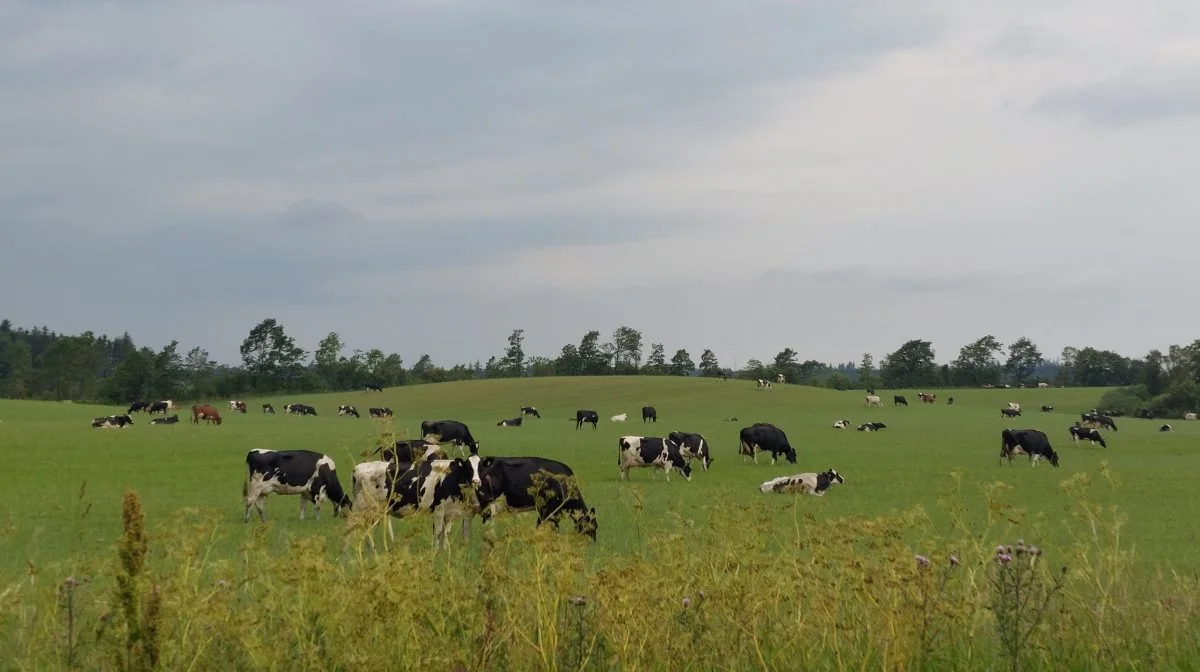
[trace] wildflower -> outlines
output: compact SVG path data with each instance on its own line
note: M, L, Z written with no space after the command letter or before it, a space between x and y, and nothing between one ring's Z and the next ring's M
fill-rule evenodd
M1013 559L1011 555L1006 553L996 555L996 561L1000 564L1006 564Z
M1000 555L1004 553L1005 552L1005 548L1003 545L1000 545L996 546L995 551L996 555Z
M582 596L575 595L577 596L570 596L568 599L573 605L578 606L583 606L586 602L585 598Z
M69 576L64 580L64 584L69 587L72 587L78 585L77 580L73 576Z
M949 557L949 563L951 567L955 567L959 565L959 560L954 554Z
M927 557L920 555L915 555L914 558L920 568L926 568L929 564L929 560Z
M1029 551L1030 554L1036 557L1041 555L1042 552L1041 549L1035 546L1030 546Z
M690 606L691 602L690 598L686 596L682 599L682 605L685 609Z
M217 588L225 588L229 586L229 582L223 579L219 579L216 583Z

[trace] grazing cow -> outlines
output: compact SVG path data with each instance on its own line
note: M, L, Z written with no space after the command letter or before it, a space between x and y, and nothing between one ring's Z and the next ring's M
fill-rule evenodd
M626 422L628 413L621 413L623 414L618 414L611 417L610 420L612 422Z
M1069 427L1069 431L1076 444L1081 440L1089 440L1094 446L1097 442L1103 447L1107 447L1107 444L1096 428L1087 428L1077 425Z
M641 408L643 423L650 421L657 423L657 413L655 408L651 406L645 406Z
M365 386L366 391L373 391L382 392L383 388L381 384L373 383L367 383Z
M918 396L920 402L932 404L936 402L936 395L933 394L919 393Z
M150 406L150 402L142 401L138 401L132 403L126 413L128 415L138 412L147 412Z
M239 401L235 400L229 400L228 402L229 406L229 410L236 411L238 407Z
M464 445L470 447L470 455L477 455L479 450L479 442L474 439L466 425L461 422L453 420L445 420L433 421L427 420L422 422L421 429L422 434L427 440L432 436L438 443L451 443L457 446L461 453Z
M360 415L354 406L350 405L339 405L338 415L341 416L343 415L350 416L357 418L360 418Z
M1016 410L1020 410L1020 404L1015 402L1008 402L1008 408Z
M777 376L776 381L778 384L782 384L786 382L786 380L784 374L780 373Z
M753 456L755 464L759 463L757 457L758 452L771 452L772 458L772 465L776 463L779 455L784 454L788 462L796 464L797 458L796 450L791 446L784 432L770 423L756 423L752 426L743 428L740 433L740 454L744 456Z
M487 523L492 516L506 511L521 512L537 510L537 526L548 520L557 530L560 517L564 512L573 519L577 532L595 540L597 531L596 513L594 508L588 509L578 488L573 471L564 463L540 457L486 457L479 465L480 485L476 491L482 523Z
M474 455L466 458L427 460L388 479L386 498L390 515L401 518L417 513L432 513L435 542L438 548L443 548L447 545L449 532L454 520L460 518L464 519L463 533L465 538L469 537L471 520L479 511L476 491L482 483L479 474L480 456Z
M1172 425L1168 424L1163 424L1159 429L1160 432L1168 432L1173 431Z
M757 387L762 389L769 390L771 389L771 384L769 380L763 379L756 379Z
M576 429L579 430L584 423L591 423L595 430L597 426L599 417L597 412L593 410L577 410L576 418L575 419L577 424Z
M659 437L623 436L618 439L619 454L618 463L622 480L627 480L629 469L637 467L657 467L663 469L667 482L672 468L678 469L686 480L690 481L691 467L684 459L677 444Z
M947 405L953 405L954 403L954 397L952 396L948 398Z
M857 427L857 431L870 432L878 431L878 430L886 428L885 424L881 422L868 422L862 424Z
M1041 407L1041 411L1044 412L1049 413L1054 411L1054 409L1052 405L1042 405Z
M334 515L338 515L341 507L352 507L352 502L342 489L337 478L334 461L328 455L306 450L277 451L264 449L252 449L246 455L247 475L243 485L243 494L245 498L245 523L250 520L252 508L257 510L261 521L265 522L265 497L269 494L300 494L300 519L304 520L308 504L312 502L316 518L320 519L320 503L322 499L327 499L334 503Z
M848 419L841 419L843 420L838 420L833 423L833 428L838 429L845 429L851 427L851 421Z
M908 403L906 399L903 395L894 395L894 406L908 406Z
M392 409L384 407L385 408L369 408L369 416L373 418L392 417L393 413Z
M176 424L179 422L179 418L177 414L168 417L151 419L150 423L151 425L170 424Z
M352 505L354 509L368 511L376 507L385 507L387 495L387 481L389 477L395 478L408 469L410 465L378 460L356 464L352 472ZM385 516L385 532L388 539L394 539L395 535L390 516Z
M213 406L205 404L206 405L194 405L192 408L192 420L193 424L198 424L202 419L219 426L222 422L221 416Z
M708 470L714 459L710 454L708 442L701 434L675 431L668 435L668 441L678 446L680 454L687 460L700 459L704 470Z
M528 406L521 406L520 412L522 416L532 416L540 419L541 416L536 407Z
M1001 408L1001 417L1014 417L1021 416L1022 412L1018 409L1008 408Z
M882 403L880 397L876 395L867 395L865 398L865 405L869 407L873 406L876 407L882 407Z
M844 479L836 470L830 469L820 474L812 472L774 478L760 485L760 491L764 493L812 494L818 496L824 496L825 492L834 484L844 483Z
M1154 413L1148 408L1142 408L1137 411L1136 416L1141 419L1154 419Z
M123 428L127 426L131 426L135 423L130 415L128 413L121 415L104 416L93 419L91 427L95 428Z
M1002 433L1002 447L1000 455L1001 460L1008 458L1010 465L1014 455L1023 453L1030 455L1031 467L1035 466L1039 459L1045 458L1055 467L1059 467L1059 459L1057 454L1053 449L1046 434L1037 429L1024 429L1020 430L1004 429Z
M171 407L171 402L167 401L152 402L146 412L151 415L158 414L165 416L168 411Z
M296 415L307 416L309 415L314 416L318 415L316 410L313 406L305 404L294 403L288 405L285 409L285 413Z
M502 420L497 423L497 426L504 427L520 427L524 416L518 416L518 417Z
M272 415L276 414L275 408L274 408L273 404L269 403L263 403L262 406L262 413L265 414L272 414Z
M1039 389L1045 389L1049 387L1048 383L1043 382L1039 382L1037 385L1038 390Z
M1193 421L1197 419L1197 414L1194 412L1189 412L1184 414L1184 420Z
M1094 415L1093 421L1097 426L1111 429L1115 432L1118 431L1117 427L1113 419L1106 415Z

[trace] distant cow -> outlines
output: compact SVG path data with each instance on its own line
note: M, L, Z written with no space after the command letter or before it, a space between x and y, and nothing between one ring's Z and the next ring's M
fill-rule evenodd
M577 410L576 419L577 424L576 429L580 429L584 423L591 423L595 430L597 426L599 417L597 412L593 410Z
M222 424L222 419L219 413L213 406L205 404L206 405L194 405L192 408L192 420L193 424L199 424L200 420L206 420L214 425L218 425Z
M769 390L771 389L771 382L765 379L756 379L757 387L762 389Z
M1001 408L1001 417L1015 417L1023 415L1020 409L1005 408Z
M797 459L796 450L791 446L784 432L770 423L757 423L751 426L743 428L740 433L740 454L744 456L752 456L757 465L757 452L771 452L773 465L780 454L785 455L788 462L795 463Z
M641 410L643 423L650 421L657 422L657 413L655 408L651 406L644 406Z
M150 402L142 401L132 403L126 413L128 415L138 412L147 412L150 406Z
M1041 407L1041 411L1044 412L1049 413L1054 411L1054 407L1051 405L1042 405Z
M91 426L94 428L124 428L127 426L131 426L135 423L130 415L128 413L121 415L104 416L93 419Z
M950 396L947 401L947 405L953 405L955 400L953 396Z
M1050 386L1046 383L1044 382L1040 382L1037 384L1037 388L1041 389L1045 389L1049 387Z
M317 413L314 407L309 405L298 403L291 403L283 405L285 414L302 415L307 415L316 416Z
M1148 408L1142 408L1137 411L1136 416L1141 419L1154 419L1154 413Z
M157 414L162 414L164 417L171 407L171 403L167 401L152 402L147 410L147 413L152 415Z
M1111 429L1115 432L1118 431L1117 426L1112 418L1106 415L1095 415L1093 420L1099 427L1103 427Z
M1107 444L1097 429L1093 428L1087 428L1077 425L1069 428L1069 431L1074 441L1077 443L1081 440L1085 440L1090 441L1093 445L1098 443L1103 447L1107 447Z
M373 418L389 417L393 417L393 411L389 408L383 407L385 408L369 408L369 416Z
M1002 447L1000 455L1001 460L1008 458L1010 465L1014 454L1026 454L1030 456L1031 466L1035 466L1039 459L1045 458L1055 467L1059 467L1059 459L1057 454L1051 446L1047 435L1039 430L1031 429L1014 430L1005 428L1002 432Z
M246 413L247 411L247 406L244 401L236 400L229 400L230 410L237 412Z
M276 414L275 408L274 408L273 404L269 403L263 403L262 406L262 414Z
M338 415L340 416L344 415L359 418L360 416L358 412L354 406L350 405L339 405Z
M154 425L167 424L177 424L179 421L179 417L177 414L169 417L159 418L155 418L150 421L150 424Z
M334 515L338 514L341 507L352 507L352 502L342 489L337 478L334 461L329 456L306 450L277 451L264 449L253 449L246 455L247 475L242 489L245 500L245 522L250 520L252 509L257 509L261 521L265 521L265 497L269 494L300 494L300 519L304 519L308 504L313 503L315 518L320 519L320 503L322 499L327 499L334 503Z
M838 429L845 429L851 427L851 421L848 419L841 419L843 420L838 420L833 423L833 428Z
M908 403L906 399L903 395L894 395L894 406L908 406Z
M619 454L618 463L622 480L627 480L629 469L642 467L661 468L664 472L668 482L670 471L677 468L685 479L691 481L691 468L682 455L677 444L659 437L623 436L618 439Z
M812 472L774 478L760 485L760 491L764 493L798 493L824 496L825 492L834 484L844 483L844 478L834 469L830 469L820 474Z
M433 421L427 420L422 422L421 427L422 435L427 438L432 436L440 443L452 443L462 450L463 446L469 447L471 455L477 455L479 450L479 442L473 438L468 428L464 423L453 420L445 420Z
M507 419L502 420L497 423L497 426L504 427L520 427L524 416L518 416L518 417Z
M920 402L932 404L936 402L936 395L934 394L919 393L918 396Z
M880 397L876 395L867 395L865 398L865 405L868 406L882 407L882 403Z
M1197 414L1194 412L1189 412L1184 414L1184 420L1193 421L1197 419Z
M782 384L786 382L786 380L784 374L780 373L778 375L777 373L776 381L778 384Z
M621 414L613 415L610 419L611 422L626 422L628 413L623 413Z
M707 440L700 434L675 431L669 434L667 439L678 446L680 454L688 461L700 459L703 467L707 472L713 461Z
M577 532L595 540L597 531L596 513L594 508L588 509L578 488L573 471L566 464L541 457L486 457L479 464L480 484L476 491L482 523L487 523L491 517L505 511L522 512L533 510L537 512L537 526L548 520L557 529L560 517L564 512L574 520Z
M878 431L878 430L886 428L885 424L881 422L868 422L862 424L857 427L857 431L870 432Z
M1168 432L1173 431L1172 425L1168 424L1163 424L1159 429L1160 432Z
M373 391L382 392L383 388L381 384L371 383L367 383L365 386L366 391Z
M540 419L541 416L536 407L530 406L521 406L520 412L522 416L532 416Z

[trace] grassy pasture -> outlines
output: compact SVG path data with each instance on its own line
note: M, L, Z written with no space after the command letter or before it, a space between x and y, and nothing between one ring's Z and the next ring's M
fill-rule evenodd
M1072 445L1066 428L1100 399L1104 389L939 390L936 405L919 404L915 390L881 391L885 408L865 409L862 391L839 392L789 385L758 391L752 382L668 377L600 377L473 381L363 392L248 399L250 414L233 414L222 400L213 400L226 419L222 427L192 426L185 403L178 426L152 426L139 414L134 427L123 430L92 430L89 419L125 409L64 403L0 401L0 453L8 474L0 495L0 577L111 554L111 544L120 534L120 498L125 487L139 491L152 532L177 516L215 516L224 527L212 553L233 557L243 536L241 489L246 452L253 447L320 450L334 457L343 486L349 491L351 468L382 432L395 431L398 437L416 435L421 419L459 419L469 424L485 455L536 455L560 459L575 469L588 504L597 508L600 523L598 543L588 551L593 561L641 550L649 537L705 523L715 510L735 510L746 500L774 498L778 526L793 527L797 508L823 518L890 515L922 507L939 530L950 522L938 499L952 483L949 473L961 469L966 516L984 530L987 513L979 486L1001 479L1011 487L1005 497L1030 513L1044 512L1048 520L1037 543L1053 548L1065 505L1058 484L1076 471L1095 472L1103 459L1121 484L1114 490L1097 490L1098 503L1116 505L1130 517L1122 538L1136 548L1140 567L1194 572L1200 565L1193 550L1198 526L1192 516L1200 424L1171 419L1174 433L1158 433L1160 422L1118 418L1119 433L1106 432L1109 448ZM647 470L632 470L629 483L621 483L616 465L616 439L623 434L664 435L671 430L696 431L708 437L717 462L707 474L696 465L691 482ZM269 544L282 550L293 536L324 535L332 552L340 548L341 523L325 508L321 521L298 520L298 497L268 497ZM736 455L738 430L756 421L771 421L785 430L799 454L798 464L753 464ZM1027 457L998 466L999 434L1004 427L1031 427L1047 431L1063 462L1058 470L1043 462L1031 470ZM759 494L757 485L774 476L833 467L847 479L822 499ZM319 417L262 416L261 401L312 403ZM394 522L413 546L428 546L431 535L427 519ZM833 420L884 421L889 427L876 434L832 429ZM525 404L538 406L543 419L527 418L522 428L495 427ZM577 408L595 409L602 418L598 429L575 429L573 418ZM389 406L397 413L391 424L367 419L368 406ZM646 403L658 408L659 424L642 427L639 408ZM1011 400L1022 404L1023 418L1001 419L999 410ZM533 526L532 513L497 521L500 526ZM362 419L336 416L339 402L357 405ZM892 407L892 394L906 394L910 407ZM609 416L627 411L628 423L611 423ZM469 549L478 552L478 522ZM1040 413L1042 403L1054 404L1056 413ZM450 543L462 544L456 529Z

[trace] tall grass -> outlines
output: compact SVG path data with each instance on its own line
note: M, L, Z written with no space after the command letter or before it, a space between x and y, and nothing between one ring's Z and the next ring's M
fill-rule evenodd
M989 519L983 530L964 524L962 483L954 480L939 502L957 523L936 529L920 507L891 516L819 519L804 510L811 499L802 496L755 499L718 509L701 524L662 518L639 507L637 524L647 538L641 551L599 559L582 535L532 525L474 526L485 542L470 556L461 543L439 553L401 538L391 547L363 545L367 513L349 515L340 543L318 535L293 537L285 554L270 551L266 525L225 527L187 511L156 526L145 519L136 492L123 497L123 532L110 558L67 558L12 579L0 591L0 657L10 669L323 670L431 669L444 670L1048 669L1094 670L1195 668L1199 663L1200 603L1195 578L1141 572L1133 579L1137 556L1123 544L1121 511L1096 504L1095 489L1121 487L1104 464L1096 474L1078 473L1061 482L1067 516L1029 515L1007 501L1003 482L984 486ZM1034 548L1049 525L1064 525L1073 541L1065 547ZM237 557L211 555L210 551L225 534L241 538ZM774 523L780 507L790 508L792 525L782 528ZM430 532L422 525L404 527L409 537Z

